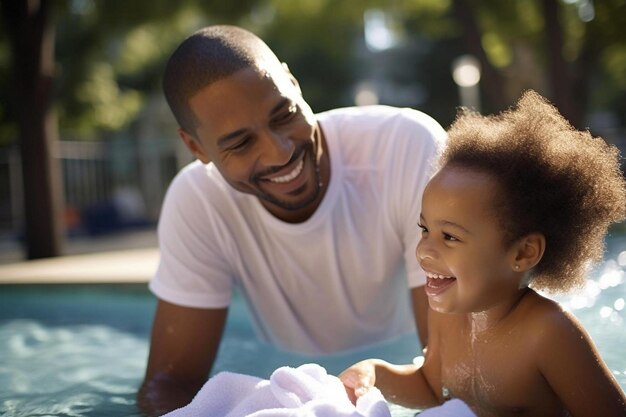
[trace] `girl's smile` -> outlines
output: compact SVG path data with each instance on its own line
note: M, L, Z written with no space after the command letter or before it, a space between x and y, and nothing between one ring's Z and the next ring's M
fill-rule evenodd
M427 271L426 271L427 282L425 287L425 291L428 297L435 297L445 291L450 287L456 283L456 277L447 276Z

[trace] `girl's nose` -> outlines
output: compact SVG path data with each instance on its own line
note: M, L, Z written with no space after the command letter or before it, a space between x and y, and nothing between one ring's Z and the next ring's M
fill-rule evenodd
M431 260L436 258L436 253L429 242L427 238L422 237L418 243L416 247L416 258L418 262L425 261L423 260L431 259Z

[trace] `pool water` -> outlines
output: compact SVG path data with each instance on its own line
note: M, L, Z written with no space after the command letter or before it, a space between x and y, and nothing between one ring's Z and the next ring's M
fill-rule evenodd
M142 379L148 352L148 341L155 301L144 285L6 285L0 287L0 417L43 416L139 416L135 403L135 392ZM272 371L281 366L297 366L309 362L319 363L332 374L336 374L355 361L374 356L398 363L409 362L421 352L415 335L407 335L393 341L346 354L327 357L308 357L280 352L258 341L249 323L247 310L241 299L236 297L228 318L224 337L213 372L228 370L268 378ZM606 262L593 273L584 290L558 299L582 321L621 386L626 389L625 321L626 317L626 239L613 241ZM395 407L391 410L395 416L413 416L413 412Z

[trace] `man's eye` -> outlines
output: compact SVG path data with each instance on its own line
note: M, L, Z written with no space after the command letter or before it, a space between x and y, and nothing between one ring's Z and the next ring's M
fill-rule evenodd
M277 124L285 123L286 122L290 120L294 115L294 113L288 112L281 115L274 119L274 123Z
M229 150L232 151L240 151L244 149L249 145L250 141L250 139L246 137L231 146L230 146Z
M282 113L275 118L274 117L273 123L276 124L280 124L285 123L289 121L294 118L294 117L297 113L297 108L294 106L290 107L289 107L288 111Z

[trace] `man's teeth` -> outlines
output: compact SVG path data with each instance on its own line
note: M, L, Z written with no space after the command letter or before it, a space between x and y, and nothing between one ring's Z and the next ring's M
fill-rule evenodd
M283 176L278 177L270 178L268 180L275 183L285 183L290 181L297 177L301 172L303 168L304 161L302 159L295 167L291 172Z
M434 279L447 279L454 278L451 276L446 276L430 272L426 272L427 277Z

